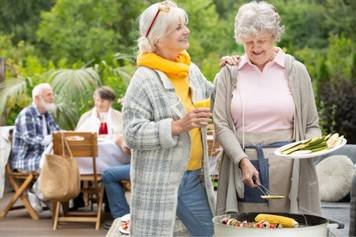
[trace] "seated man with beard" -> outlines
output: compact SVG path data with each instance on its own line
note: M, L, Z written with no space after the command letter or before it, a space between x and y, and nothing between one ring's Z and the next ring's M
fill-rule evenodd
M60 129L49 112L55 111L56 107L54 103L54 94L51 86L47 83L43 83L35 86L32 91L33 104L23 109L16 118L13 136L13 142L12 155L10 159L11 168L20 171L39 171L41 155L44 151L46 146L52 142L52 133L55 131ZM40 204L38 182L33 185L32 192L28 193L31 204L37 211L41 211L42 207Z

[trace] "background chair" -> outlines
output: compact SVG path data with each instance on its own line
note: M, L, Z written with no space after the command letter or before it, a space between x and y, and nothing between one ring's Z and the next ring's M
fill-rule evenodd
M212 183L215 191L217 190L218 183L219 177L219 162L220 162L218 154L222 149L220 145L215 139L215 134L214 127L212 123L208 124L207 140L208 146L208 153L210 165Z
M11 169L10 164L6 164L6 174L9 182L15 192L12 196L9 202L4 209L0 214L0 218L4 218L10 210L14 210L25 207L27 211L30 215L33 220L39 220L38 214L31 205L28 199L27 191L31 188L31 186L37 179L39 174L35 172L18 172ZM24 206L14 206L19 198L20 198Z
M61 155L69 155L68 151L62 146L62 138L66 139L70 148L73 157L86 157L92 160L93 173L91 174L80 175L80 179L83 184L81 190L84 194L88 194L90 202L96 202L97 206L97 210L88 212L82 211L71 212L67 211L63 207L63 203L54 200L54 220L53 229L56 230L60 222L96 222L95 229L99 231L101 220L101 215L103 199L104 189L103 185L101 183L102 179L100 175L97 174L96 167L96 159L98 154L97 141L97 134L92 132L77 132L67 131L65 132L59 131L53 133L53 148L54 154ZM60 217L60 210L61 206L63 210Z
M9 163L9 157L12 155L10 150L6 154L2 154L7 161L5 169L6 176L10 184L14 191L14 193L10 199L10 200L3 210L2 210L0 214L0 218L4 218L7 216L8 212L12 210L16 210L22 208L26 208L27 212L30 214L31 218L35 220L39 220L38 214L31 205L28 198L27 192L31 187L31 185L37 180L39 173L31 171L27 172L19 172L12 169ZM3 136L2 139L4 139L3 142L7 143L8 146L11 146L12 136L12 128L9 131L8 137ZM22 200L23 206L14 206L18 199Z

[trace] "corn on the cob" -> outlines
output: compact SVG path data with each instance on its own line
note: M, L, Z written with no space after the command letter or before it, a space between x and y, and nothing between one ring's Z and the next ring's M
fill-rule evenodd
M259 214L255 217L255 221L259 222L260 221L267 221L270 223L276 224L280 224L284 227L296 227L299 225L297 221L295 221L295 219L283 216L278 215L264 214Z

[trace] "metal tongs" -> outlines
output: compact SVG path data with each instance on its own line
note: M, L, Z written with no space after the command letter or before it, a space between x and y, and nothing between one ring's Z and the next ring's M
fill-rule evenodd
M261 191L263 195L261 195L261 198L264 199L282 199L286 197L281 195L276 195L272 194L272 192L263 185L262 184L258 184L260 185L257 185L257 188Z

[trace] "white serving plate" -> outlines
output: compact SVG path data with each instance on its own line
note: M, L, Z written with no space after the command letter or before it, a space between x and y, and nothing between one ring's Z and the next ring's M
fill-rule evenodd
M301 143L307 140L299 141L285 145L279 148L274 151L274 154L278 156L287 158L292 159L300 159L311 158L328 154L340 148L346 144L348 142L347 141L344 137L341 142L337 145L329 149L311 153L307 153L299 152L292 154L286 155L281 153L281 151L286 149L298 143Z

